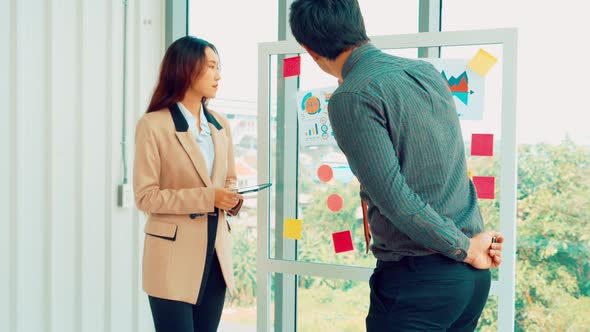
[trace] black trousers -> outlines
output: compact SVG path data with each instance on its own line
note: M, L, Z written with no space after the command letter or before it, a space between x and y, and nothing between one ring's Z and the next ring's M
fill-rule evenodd
M478 270L465 263L457 262L441 255L431 255L420 257L406 257L398 262L389 262L379 261L370 279L370 306L366 321L367 332L380 331L474 331L479 318L487 300L491 283L490 270Z
M214 253L207 279L203 287L201 287L202 296L199 296L200 300L198 305L195 305L183 302L164 299L149 296L149 301L156 331L159 332L213 332L217 330L220 320L224 303L226 290L226 285L224 280L216 253Z

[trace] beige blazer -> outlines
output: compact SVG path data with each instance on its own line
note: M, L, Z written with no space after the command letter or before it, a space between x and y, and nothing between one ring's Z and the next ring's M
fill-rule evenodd
M204 109L211 131L215 154L212 173L209 178L205 160L193 135L179 109L173 108L147 113L137 123L135 137L135 155L133 184L137 208L149 214L145 228L145 239L143 257L143 288L146 293L155 297L195 304L198 297L206 258L208 223L208 213L214 212L215 187L224 187L230 189L236 188L236 173L232 138L227 120L215 112ZM218 214L217 232L215 246L225 281L231 294L234 290L234 282L229 225L226 220L225 210ZM237 213L242 201L232 212Z

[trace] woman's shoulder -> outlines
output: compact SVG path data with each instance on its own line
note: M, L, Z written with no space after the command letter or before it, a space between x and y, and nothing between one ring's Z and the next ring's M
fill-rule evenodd
M164 108L159 110L145 113L142 117L142 119L144 118L148 121L159 121L165 118L170 118L170 112L168 108Z
M172 122L172 118L168 109L162 109L160 110L151 112L143 114L138 121L137 126L140 127L146 127L154 129L159 128L168 128Z

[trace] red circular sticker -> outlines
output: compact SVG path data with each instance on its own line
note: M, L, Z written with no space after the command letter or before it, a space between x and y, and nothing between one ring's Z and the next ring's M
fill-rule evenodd
M328 197L327 201L327 205L329 209L333 212L336 212L340 211L343 205L343 200L341 196L337 194L333 194Z
M318 168L317 173L318 178L323 182L327 182L330 181L333 177L333 169L328 165L324 165L326 164L322 165Z

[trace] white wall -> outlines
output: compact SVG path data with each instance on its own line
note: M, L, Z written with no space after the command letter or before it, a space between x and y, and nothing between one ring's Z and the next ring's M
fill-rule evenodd
M143 220L134 209L121 209L116 206L116 187L122 180L121 134L122 130L123 0L0 0L0 331L151 331L151 320L146 298L141 289L140 266ZM132 173L134 123L145 109L156 78L164 47L164 0L128 0L128 60L127 117L129 177Z

